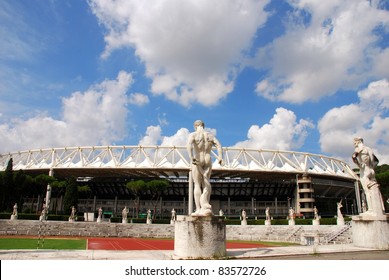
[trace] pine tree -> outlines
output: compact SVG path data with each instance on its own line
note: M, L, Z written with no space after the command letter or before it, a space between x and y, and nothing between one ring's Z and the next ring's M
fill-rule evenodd
M64 197L64 212L66 213L70 213L72 205L73 206L77 208L78 206L78 188L77 183L75 178L71 177L72 178L68 178L66 182L66 189Z

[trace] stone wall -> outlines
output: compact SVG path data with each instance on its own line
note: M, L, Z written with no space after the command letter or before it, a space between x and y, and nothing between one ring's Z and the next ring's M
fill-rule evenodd
M47 221L43 222L27 220L0 220L0 236L10 235L31 236L72 236L95 237L126 237L149 238L174 238L174 225L166 224L127 224L103 222L104 223L90 222L73 222ZM327 244L329 238L338 232L344 230L344 226L331 225L309 226L311 225L297 226L278 225L268 226L249 225L245 226L237 225L226 225L226 240L256 241L274 241L298 243L305 244L305 236L309 237L313 237L321 244ZM347 230L334 240L330 240L330 243L351 243L351 231Z

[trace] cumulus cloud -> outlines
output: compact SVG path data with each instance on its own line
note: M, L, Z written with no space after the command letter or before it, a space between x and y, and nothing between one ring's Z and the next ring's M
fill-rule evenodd
M277 108L275 113L268 123L261 127L257 125L252 125L247 134L248 139L235 144L236 147L243 147L259 149L267 149L290 150L301 148L308 134L308 130L314 127L313 123L309 120L301 119L298 122L296 115L291 111L284 108Z
M149 103L150 102L148 96L140 93L134 93L129 96L129 103L135 105L140 106L144 106L144 105Z
M29 119L14 119L10 124L0 124L0 132L1 152L7 152L25 149L55 147L61 146L100 145L112 144L115 141L123 139L126 134L126 119L128 114L126 93L133 81L132 75L126 72L120 72L115 80L106 80L98 84L94 85L84 92L75 92L69 97L62 99L63 110L63 114L62 118L57 120L43 113L41 113Z
M93 12L107 31L105 38L106 47L102 57L106 59L115 49L130 47L134 49L137 56L145 63L146 75L152 80L151 93L158 95L163 95L168 99L186 106L197 103L207 106L215 104L233 90L236 76L243 64L245 54L249 51L256 32L266 21L268 16L264 9L269 0L232 0L224 1L190 0L185 1L177 0L152 0L148 1L122 0L111 1L101 0L90 0L89 4Z
M358 92L359 102L331 109L321 118L318 124L318 128L320 133L320 143L322 151L341 157L350 163L350 157L353 151L353 137L363 137L366 145L373 148L379 159L381 164L385 163L389 163L389 119L388 115L389 107L389 81L385 79L372 82L364 89Z
M278 100L296 103L301 103L308 100L318 100L323 97L334 94L340 89L355 89L372 78L380 79L389 76L389 69L385 62L389 57L389 49L387 45L381 44L381 38L377 30L384 34L389 32L389 11L379 8L378 1L352 0L339 1L335 0L318 1L306 0L289 0L290 5L295 9L287 21L285 34L258 50L257 60L258 66L268 69L268 75L258 82L256 88L257 94L271 100Z

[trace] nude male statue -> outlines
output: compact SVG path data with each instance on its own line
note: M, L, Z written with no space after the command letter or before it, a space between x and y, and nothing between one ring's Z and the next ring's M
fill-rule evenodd
M213 146L216 146L218 153L217 158L220 165L223 165L222 152L222 146L213 134L204 130L204 121L198 120L194 122L195 132L190 134L187 144L187 148L191 164L191 168L194 185L194 197L196 208L195 212L191 215L196 216L207 216L212 215L212 208L210 204L211 186L210 181L212 165L211 153Z
M354 163L359 167L360 171L360 181L366 196L367 208L368 208L366 212L361 215L371 215L375 216L384 214L384 208L382 196L380 190L380 186L376 180L374 168L378 165L378 161L377 157L373 153L372 149L364 145L362 138L358 137L354 139L354 144L355 150L352 156Z

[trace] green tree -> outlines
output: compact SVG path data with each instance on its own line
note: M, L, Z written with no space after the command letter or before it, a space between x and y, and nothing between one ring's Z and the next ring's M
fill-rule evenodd
M376 177L377 181L380 185L380 188L382 196L383 196L385 208L387 210L389 210L389 203L387 203L387 201L389 198L389 171L387 171L382 173L376 174Z
M145 191L146 187L146 185L145 181L141 180L136 180L138 181L133 181L127 182L126 187L130 192L133 196L133 200L136 211L135 212L135 217L138 218L139 214L139 208L140 198L141 194Z
M0 210L3 211L10 211L16 201L15 200L15 187L13 175L13 160L11 157L7 165L6 169L3 174L2 179L2 183L1 185L2 189L1 194L2 192Z
M165 192L169 185L169 182L166 180L152 180L146 183L146 187L147 191L150 196L150 200L153 206L154 210L153 214L155 219L155 215L158 202L163 194Z
M71 177L66 180L66 188L64 198L64 212L66 213L70 213L70 210L72 206L76 207L77 209L78 205L78 196L79 198L78 192L78 188L76 179L73 177Z

